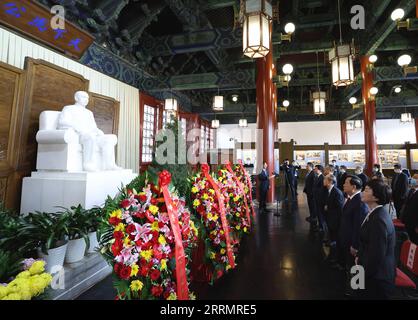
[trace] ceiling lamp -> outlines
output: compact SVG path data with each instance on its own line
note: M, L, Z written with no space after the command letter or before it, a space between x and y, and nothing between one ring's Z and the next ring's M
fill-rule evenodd
M373 64L376 63L378 59L377 55L373 54L375 55L371 55L369 58L369 62Z
M214 129L218 129L220 126L220 121L216 119L214 120L212 120L211 127Z
M224 98L225 97L217 95L219 96L214 96L213 101L212 109L215 111L223 111L224 103L223 105L224 99Z
M293 67L291 64L285 64L282 69L282 70L285 75L289 75L293 73L294 68Z
M349 103L352 105L356 104L357 102L357 98L356 97L352 97L349 99Z
M394 89L394 92L398 94L402 91L402 87L399 85L400 86L396 86Z
M270 40L271 36L270 29L270 22L273 16L273 12L272 5L266 0L243 0L244 11L243 14L244 18L243 23L243 54L251 58L261 58L266 56L270 50Z
M402 20L405 15L405 11L403 9L399 8L397 9L396 9L392 12L391 17L391 18L394 22L398 22L398 21Z
M244 119L240 119L239 122L239 127L244 128L244 127L248 127L248 124L247 119L243 118Z
M165 111L170 112L177 112L178 110L178 104L177 100L173 98L168 98L170 99L165 99L165 108L164 106Z
M284 100L282 104L284 108L285 107L286 108L290 106L290 102L288 100Z
M338 9L340 32L340 45L335 44L333 49L329 50L329 61L332 67L332 78L334 86L338 87L351 85L354 81L354 70L353 61L355 56L355 52L354 41L350 44L343 44L342 31L341 24L340 1L338 0Z
M236 94L233 94L235 95L232 95L232 101L236 103L237 101L238 103L238 99L240 97Z
M362 120L355 120L354 123L354 127L355 129L359 129L363 127L363 125Z
M402 114L401 115L401 120L400 118L401 123L412 123L413 121L412 114L410 113L404 113Z
M316 52L317 60L317 91L311 93L311 101L313 102L314 112L315 115L321 115L326 113L326 106L325 104L327 99L327 95L325 91L321 91L319 81L319 61L318 52Z
M375 101L375 97L378 93L378 91L379 91L377 87L372 87L369 91L369 101Z
M401 56L400 56L397 61L398 65L402 67L403 69L404 75L407 76L408 74L417 73L418 71L416 66L414 67L409 67L409 65L412 61L411 55L405 54Z
M281 41L291 41L291 37L293 33L294 33L296 28L294 24L290 22L286 24L284 28L286 34L281 34Z

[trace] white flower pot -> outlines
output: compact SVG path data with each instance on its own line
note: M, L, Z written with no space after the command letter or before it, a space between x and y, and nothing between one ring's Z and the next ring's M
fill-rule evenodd
M68 243L66 243L66 244L59 247L48 250L48 254L46 255L42 252L40 248L38 248L38 256L46 262L46 266L45 267L46 271L50 273L52 270L54 266L62 267L64 263L64 258L65 258L68 245Z
M83 259L85 252L86 248L86 244L84 239L82 237L81 239L71 240L68 243L67 254L66 252L65 261L67 263L74 263L79 261Z
M96 252L96 250L99 246L99 244L97 240L97 232L91 232L88 234L89 238L89 242L90 244L88 248L87 249L87 253L92 253Z

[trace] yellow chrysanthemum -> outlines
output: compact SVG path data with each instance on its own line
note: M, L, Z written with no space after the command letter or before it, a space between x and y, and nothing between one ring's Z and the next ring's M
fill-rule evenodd
M237 230L240 230L241 228L238 224L236 227Z
M2 299L3 300L21 300L21 298L20 294L16 293L12 293Z
M142 282L138 280L133 280L135 281L132 281L130 286L131 290L137 292L137 291L141 291L143 287L143 283Z
M161 245L165 245L167 243L165 237L162 235L160 235L158 239L158 241Z
M191 192L195 194L196 193L198 193L199 189L195 186L193 186L191 190Z
M120 223L116 226L114 231L116 232L120 231L124 232L125 230L125 225L122 223Z
M223 247L220 251L220 252L223 256L226 252L226 251Z
M9 291L7 287L0 285L0 299L2 299L9 294Z
M28 271L24 271L20 273L16 276L16 279L25 278L29 278L31 275L30 271L26 270Z
M210 220L214 219L213 218L213 215L210 213L207 214L207 219Z
M131 242L131 239L128 237L125 238L123 244L124 242L124 247L126 247L130 246Z
M204 194L203 194L202 198L203 200L207 200L209 197L207 193L206 193Z
M216 213L213 217L213 221L217 221L219 217Z
M159 231L158 221L154 221L151 226L151 230L154 231Z
M226 267L226 271L230 270L231 268L232 267L228 264Z
M195 199L193 202L193 206L196 207L198 207L200 204L200 200L199 199Z
M137 275L139 271L139 266L136 264L135 264L131 266L131 274L130 276L132 277Z
M233 200L235 201L233 202L238 202L240 198L240 196L238 195L236 196L235 196Z
M216 255L214 252L211 252L210 255L210 259L213 259L211 260L215 259Z
M122 212L119 208L118 210L113 211L110 216L110 217L114 218L118 218L121 219L122 217Z
M247 232L248 228L247 230L247 227L245 227L243 228L244 232Z
M236 215L236 217L240 217L240 213L238 212L234 215Z
M152 249L143 251L140 253L141 257L143 257L147 262L151 259L152 255Z
M189 293L189 299L192 300L196 300L196 297L194 293Z
M213 196L215 194L215 190L213 189L209 189L209 191Z
M167 261L166 259L162 259L161 262L160 271L165 270L167 270Z
M43 273L45 269L44 270L45 265L45 261L39 260L41 261L35 261L30 268L29 271L31 275L34 275Z
M157 214L159 210L157 206L153 205L152 204L149 208L149 211L154 215L156 215Z

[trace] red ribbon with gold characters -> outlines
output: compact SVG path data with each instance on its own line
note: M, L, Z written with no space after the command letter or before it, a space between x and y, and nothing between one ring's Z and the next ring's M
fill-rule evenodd
M233 255L229 230L224 203L224 198L220 191L218 186L209 173L209 166L206 164L202 164L201 169L204 174L206 179L210 182L213 188L218 199L219 206L222 225L225 236L226 242L226 247L228 259L230 264L231 268L235 268L235 260Z
M243 165L242 160L238 160L239 166L240 164L241 169L244 173L246 178L248 187L249 189L249 193L251 204L251 208L254 220L255 218L255 211L252 196L252 184L251 179L248 173L245 169Z
M238 186L240 190L240 191L243 196L246 212L248 224L250 227L251 229L251 222L250 211L248 205L244 188L242 183L239 181L231 167L231 165L229 161L228 160L225 164L226 169L231 173L234 180Z
M173 202L168 187L171 181L171 175L168 171L164 170L159 175L159 185L163 193L167 209L168 214L173 232L175 241L175 252L176 268L177 290L177 296L178 300L189 300L189 295L188 284L186 274L186 260L178 218L178 214L177 207Z

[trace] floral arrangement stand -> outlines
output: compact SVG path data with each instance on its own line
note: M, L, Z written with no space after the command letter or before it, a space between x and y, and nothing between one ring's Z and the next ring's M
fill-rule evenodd
M169 191L171 176L169 172L163 171L153 180L159 180L155 184L148 181L148 172L144 173L136 182L128 186L133 189L124 188L118 197L108 200L105 207L107 218L102 227L100 233L101 252L113 267L114 285L118 293L116 299L167 300L178 300L195 299L194 294L188 290L189 263L192 250L196 244L198 232L187 208L184 200L179 198L175 193Z
M253 219L255 220L255 210L253 201L252 196L252 185L251 178L249 174L245 169L243 165L242 160L238 160L238 164L236 167L236 172L240 174L243 180L245 180L246 185L248 189L248 192L246 192L247 199L247 203L249 203L252 214Z

